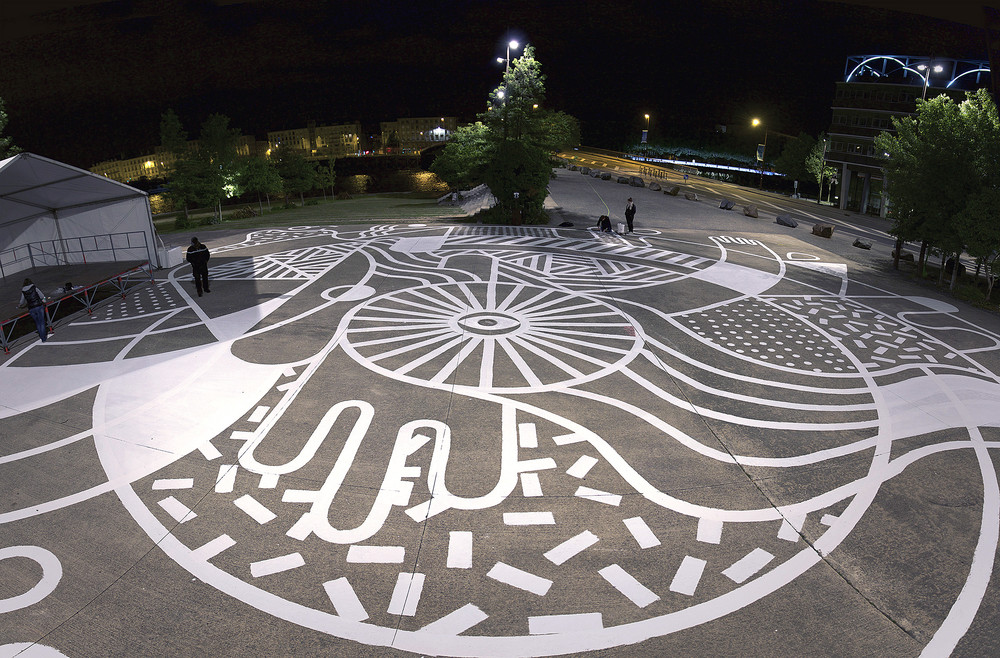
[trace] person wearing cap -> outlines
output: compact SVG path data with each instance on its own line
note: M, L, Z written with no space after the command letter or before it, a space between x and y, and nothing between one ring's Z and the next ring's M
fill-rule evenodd
M19 307L27 306L30 314L36 325L37 330L42 342L46 342L48 333L45 302L45 297L41 292L33 283L30 278L25 278L24 280L19 303Z
M187 250L186 255L186 259L191 265L196 289L199 297L203 295L203 292L210 292L208 274L208 262L210 258L210 253L207 247L199 241L197 237L192 237L191 244Z

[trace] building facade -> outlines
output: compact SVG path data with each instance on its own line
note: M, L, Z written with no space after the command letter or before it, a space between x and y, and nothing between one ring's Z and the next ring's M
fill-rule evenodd
M384 152L398 149L403 153L418 151L441 142L448 141L459 125L457 117L415 117L413 118L403 118L388 122L381 122L382 148Z
M884 180L881 155L876 153L874 139L882 131L893 131L892 118L915 114L917 99L947 94L959 101L963 100L966 92L990 85L991 75L989 63L984 61L909 56L866 55L848 57L843 81L837 82L825 152L826 163L837 170L840 193L840 208L885 217L888 207L884 192Z
M290 149L300 152L308 159L331 159L358 155L362 128L360 122L334 125L317 125L311 120L304 128L268 132L268 145L271 150Z

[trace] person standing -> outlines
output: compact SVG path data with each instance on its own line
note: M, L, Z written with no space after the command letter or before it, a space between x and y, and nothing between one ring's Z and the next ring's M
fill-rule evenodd
M32 282L30 278L25 278L21 292L19 307L27 306L30 314L36 325L37 330L42 342L46 342L48 334L45 301L45 297Z
M633 233L633 221L637 210L632 198L628 198L625 208L625 212L624 212L627 224L627 233Z
M200 243L197 237L192 237L191 244L187 250L186 259L191 265L196 288L199 298L205 292L210 292L208 274L208 262L210 258L210 253L208 249L204 244Z

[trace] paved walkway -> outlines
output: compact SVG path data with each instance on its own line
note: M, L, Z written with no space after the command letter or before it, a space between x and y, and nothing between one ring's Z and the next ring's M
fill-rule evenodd
M999 646L996 565L1000 511L996 466L1000 445L1000 334L996 317L957 306L881 271L888 252L851 250L849 230L879 234L877 226L844 226L832 240L692 201L562 171L551 187L553 210L575 228L407 224L262 230L242 237L199 235L212 248L212 294L196 297L187 266L158 273L155 283L60 328L51 342L23 344L0 362L0 656L215 655L728 655L996 655ZM639 206L634 235L603 235L584 228L601 213L619 214L627 195ZM704 196L750 193L702 182ZM775 213L799 208L772 198Z

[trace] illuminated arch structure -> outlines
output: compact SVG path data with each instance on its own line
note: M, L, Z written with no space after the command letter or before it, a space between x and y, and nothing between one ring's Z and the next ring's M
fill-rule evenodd
M826 162L838 170L841 209L885 216L886 206L883 200L883 178L881 164L874 151L874 138L880 132L892 129L891 117L914 114L917 98L947 94L958 100L964 99L965 92L988 86L991 79L991 69L987 61L900 55L856 55L847 57L843 81L837 82L826 149Z

